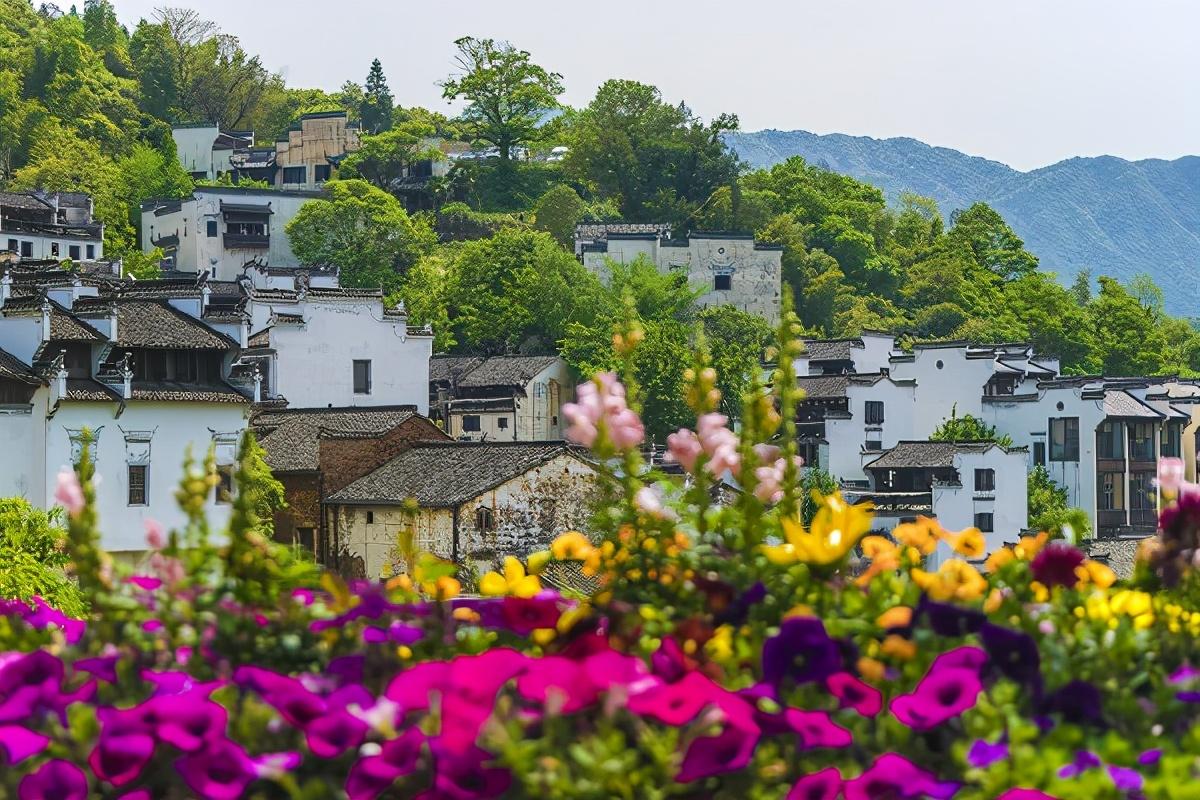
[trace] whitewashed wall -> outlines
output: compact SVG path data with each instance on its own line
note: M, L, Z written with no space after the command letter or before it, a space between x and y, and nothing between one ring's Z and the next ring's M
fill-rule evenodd
M29 406L0 406L0 441L7 456L0 459L0 497L22 497L39 506L47 495L45 458L46 454L45 438L46 432L45 417L50 391L47 387L40 387L35 393Z

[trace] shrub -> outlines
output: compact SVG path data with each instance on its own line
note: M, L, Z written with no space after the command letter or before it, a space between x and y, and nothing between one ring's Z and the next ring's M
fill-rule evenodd
M578 403L562 408L576 440L589 446L603 470L606 499L595 516L596 540L568 531L524 564L512 558L478 580L483 597L461 597L454 564L413 553L410 572L383 583L347 584L315 573L258 530L265 492L242 465L231 523L221 545L211 539L201 511L215 481L212 468L189 466L178 495L190 522L181 532L149 531L151 573L127 576L98 550L87 459L78 485L63 477L72 559L93 609L75 621L42 604L10 604L0 616L0 794L22 798L147 797L702 798L1183 798L1195 796L1200 738L1195 638L1200 632L1200 583L1193 565L1200 542L1200 488L1163 476L1168 505L1133 582L1125 583L1067 543L1033 535L990 555L981 573L979 531L948 532L927 518L901 525L888 537L871 535L870 509L818 494L810 523L801 523L792 371L778 369L771 390L748 391L739 436L717 412L716 376L700 356L686 379L686 399L698 422L670 437L670 453L688 475L681 484L642 463L638 386L607 373L580 387ZM596 584L591 595L572 599L542 587L539 575L573 569ZM741 489L726 506L713 504L714 484L733 474ZM626 369L641 337L628 328L613 337ZM958 553L933 571L923 561L941 541ZM789 365L798 348L788 343L777 361Z

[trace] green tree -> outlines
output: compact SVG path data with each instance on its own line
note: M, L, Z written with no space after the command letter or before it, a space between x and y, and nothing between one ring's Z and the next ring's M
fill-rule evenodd
M1028 473L1027 485L1028 491L1028 519L1030 528L1040 531L1047 531L1056 537L1065 534L1066 529L1070 529L1071 534L1066 537L1078 541L1088 538L1091 528L1089 517L1082 509L1070 507L1068 503L1068 491L1056 484L1044 466L1038 465Z
M436 133L431 125L418 122L405 122L375 135L363 136L359 149L346 156L339 166L339 177L346 178L360 177L375 186L386 191L395 192L410 169L420 161L441 161L446 157L439 148L430 144L430 138Z
M534 208L535 227L548 233L564 247L573 247L575 227L583 218L587 210L586 204L574 189L564 184L557 184L540 197Z
M1037 258L1024 249L1024 243L993 208L983 203L977 203L953 216L953 226L948 235L952 239L964 243L970 247L980 265L1002 277L1011 278L1029 274L1037 269Z
M340 269L343 283L348 286L382 287L387 294L400 288L403 272L434 244L435 236L427 222L410 217L396 198L362 180L339 180L326 183L327 198L304 204L285 229L296 257L304 264L333 264Z
M943 421L930 435L929 440L934 441L963 442L972 441L991 441L1005 447L1012 447L1012 439L1006 434L998 434L995 427L988 425L982 420L970 414L959 416L955 405L952 409L951 416Z
M2 498L0 502L0 561L4 566L0 571L0 598L27 600L35 596L41 597L48 603L71 616L81 616L87 607L78 587L64 574L69 560L65 548L65 532L57 523L57 511L48 513L36 508L23 498Z
M139 88L139 107L143 112L159 119L170 120L178 102L178 92L177 77L179 73L178 52L165 25L141 20L130 39L129 50L136 74Z
M364 93L359 108L359 120L364 131L373 134L378 134L391 128L393 119L393 98L385 78L380 60L376 58L372 62L366 81Z
M564 91L560 75L533 63L529 52L517 49L507 42L464 37L455 41L458 52L455 60L460 72L442 83L444 98L448 100L463 98L469 103L461 115L473 139L491 144L497 148L502 161L509 161L513 148L537 141L540 137L539 124L545 113L558 107L557 97Z
M1086 306L1092 299L1092 273L1090 269L1081 269L1076 272L1070 290L1078 305L1082 307Z
M1103 374L1112 376L1153 375L1161 373L1164 368L1164 354L1168 348L1168 344L1151 310L1146 308L1115 279L1103 275L1099 279L1100 291L1087 307L1095 344L1095 357Z
M1026 337L1039 355L1059 357L1063 371L1085 373L1097 371L1100 367L1092 358L1092 333L1090 319L1084 308L1078 304L1077 297L1072 290L1063 288L1049 273L1037 272L1010 282L1004 287L1005 305L1028 328Z
M710 354L710 359L718 377L717 386L721 393L721 411L732 419L740 419L744 396L755 380L761 377L763 357L767 346L774 336L771 326L762 318L727 305L704 308L697 313Z

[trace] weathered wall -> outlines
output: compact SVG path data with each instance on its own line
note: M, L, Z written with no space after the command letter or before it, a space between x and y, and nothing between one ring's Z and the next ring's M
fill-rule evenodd
M426 441L447 441L450 437L425 417L412 417L381 435L366 437L322 437L319 441L318 465L324 476L324 490L326 494L332 494L381 466L417 442Z

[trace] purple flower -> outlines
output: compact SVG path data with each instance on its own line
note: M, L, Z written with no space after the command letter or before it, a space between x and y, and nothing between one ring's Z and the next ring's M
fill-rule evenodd
M958 791L959 784L951 782L939 782L934 774L919 768L902 756L894 753L888 753L878 757L872 765L858 777L845 782L843 787L845 800L875 800L899 798L916 798L927 797L936 800L948 800Z
M685 754L680 769L675 778L676 782L687 783L709 777L742 769L750 762L761 734L760 729L752 724L748 726L738 725L726 725L718 735L701 737L692 741Z
M472 750L481 728L492 713L497 694L502 687L525 671L529 658L523 654L508 648L496 648L477 655L456 657L451 662L442 693L442 727L439 741L445 753L465 753Z
M864 716L872 717L877 715L882 709L882 695L879 690L848 673L842 672L833 675L826 679L826 686L829 690L839 701L840 706L852 708Z
M931 600L923 594L914 612L914 621L926 616L933 631L939 635L949 637L960 637L977 632L987 619L984 613L976 609L967 608L954 604Z
M445 750L440 740L434 743L435 762L434 797L446 800L485 800L502 796L508 789L511 783L511 775L506 769L486 766L492 759L491 754L474 746L462 753Z
M754 584L742 593L725 609L714 615L715 624L727 624L738 626L745 622L751 608L760 603L767 596L767 588L761 581Z
M892 700L890 708L894 716L907 726L918 731L928 730L956 716L973 707L982 688L978 674L972 670L957 668L944 668L928 672L911 694L898 696Z
M517 680L517 690L523 697L543 705L553 702L559 713L574 713L592 704L597 698L598 692L584 668L576 662L564 657L551 656L538 659L531 659L525 672Z
M119 787L136 780L153 756L155 741L148 733L127 733L112 735L106 733L100 736L88 759L88 763L96 777L113 785Z
M700 672L689 672L676 683L664 684L629 698L628 707L631 713L641 716L649 716L666 725L680 727L694 719L704 708L713 703L719 688Z
M383 743L378 755L365 757L356 762L348 775L345 788L349 800L373 800L390 787L396 779L413 772L417 767L426 738L418 728L411 728L399 737Z
M1013 788L998 797L997 800L1056 800L1058 799L1039 790L1024 788Z
M984 650L973 646L962 646L940 654L933 660L928 672L933 672L948 668L955 668L968 669L979 673L988 660L988 655Z
M17 725L0 725L0 760L0 765L14 765L32 756L42 752L49 746L50 738Z
M967 754L967 761L970 766L977 768L985 768L994 763L1009 758L1009 744L1003 739L994 744L990 744L981 738L973 742Z
M365 737L368 729L365 723L344 710L339 710L321 716L308 723L304 729L307 745L314 755L323 758L335 758L352 748L357 748Z
M100 680L110 683L116 683L118 678L116 668L120 658L119 653L91 658L79 659L73 663L73 669L77 672L89 673Z
M37 710L60 708L61 684L64 673L63 662L44 650L35 650L26 654L10 654L0 655L0 723L23 721Z
M44 630L50 628L56 628L62 631L68 644L76 644L86 630L86 623L80 620L73 619L47 604L41 597L34 597L33 601L35 608L25 614L25 622L37 630Z
M203 751L183 756L175 762L176 770L187 786L203 800L235 800L243 795L247 787L257 776L256 767L240 746L228 740L219 740Z
M835 800L841 792L843 783L841 774L836 767L829 767L820 771L803 776L794 784L784 800Z
M505 597L500 603L505 626L515 633L524 636L531 634L534 630L552 628L556 626L561 613L559 606L559 599L555 596L538 596L531 598Z
M399 645L409 646L415 643L423 637L424 633L420 627L406 624L398 621L394 621L385 629L372 626L363 627L362 635L364 642L370 644L389 642Z
M1137 761L1139 765L1146 766L1154 766L1158 764L1161 759L1163 754L1163 750L1159 748L1155 748L1146 750L1139 755Z
M1121 791L1126 792L1139 791L1143 785L1143 778L1135 769L1113 765L1108 765L1107 770L1116 788Z
M1060 713L1064 720L1075 723L1091 723L1099 725L1103 723L1103 705L1101 693L1092 683L1077 679L1068 683L1046 696L1042 704L1043 713Z
M1023 684L1036 684L1040 677L1040 655L1035 641L1026 633L998 626L988 622L982 626L980 632L983 645L991 661L1001 673L1015 682Z
M34 772L21 779L18 789L18 800L86 800L88 792L88 781L83 771L75 765L60 759L54 759L45 763Z
M336 678L341 685L361 684L364 678L365 662L365 655L358 654L338 657L331 660L326 670L327 674Z
M1090 769L1100 767L1102 762L1098 756L1088 751L1081 750L1077 752L1073 760L1070 764L1064 765L1058 772L1059 777L1065 779L1073 778Z
M1059 586L1072 587L1079 581L1075 570L1085 562L1086 556L1081 550L1063 542L1050 542L1041 549L1029 565L1033 578L1048 587Z
M143 670L140 678L156 686L153 696L159 696L195 692L207 696L217 689L224 685L224 681L199 682L188 673L179 671L157 671Z
M843 659L837 643L829 637L821 620L814 617L792 617L783 621L779 633L764 642L762 653L762 671L765 681L777 685L787 678L798 684L816 681L822 681L843 669Z

